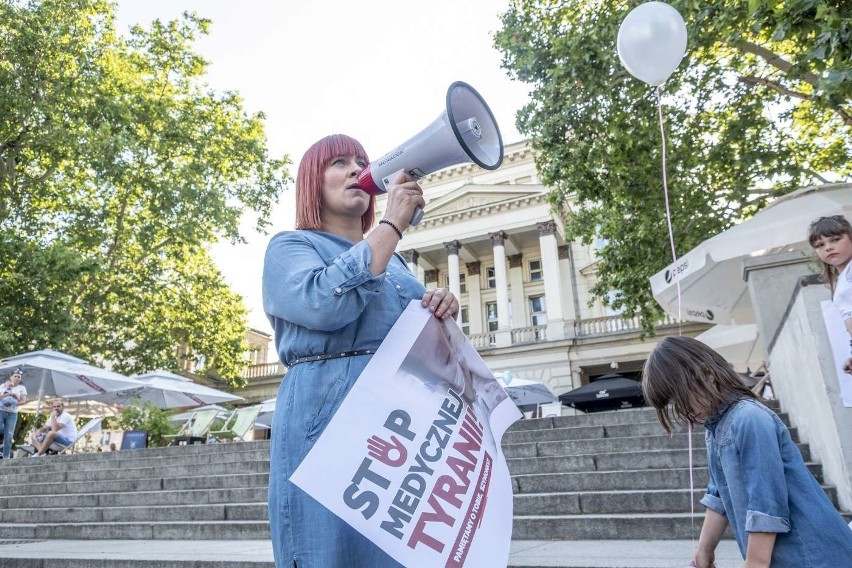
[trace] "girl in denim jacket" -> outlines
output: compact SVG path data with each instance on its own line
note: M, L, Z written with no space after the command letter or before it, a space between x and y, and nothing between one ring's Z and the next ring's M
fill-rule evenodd
M711 568L714 564L714 550L729 524L744 558L743 568L826 568L852 565L852 533L806 466L785 425L743 383L731 366L716 352L697 340L686 337L667 337L650 354L644 369L643 386L646 402L656 409L661 424L671 435L675 423L705 426L710 481L702 503L707 509L693 564L699 568Z

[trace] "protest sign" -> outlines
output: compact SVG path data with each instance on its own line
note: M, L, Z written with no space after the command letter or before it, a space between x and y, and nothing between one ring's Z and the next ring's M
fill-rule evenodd
M357 381L312 449L290 480L408 568L505 566L508 559L512 525L512 490L509 472L499 443L505 430L522 415L454 321L440 321L416 301L408 306Z

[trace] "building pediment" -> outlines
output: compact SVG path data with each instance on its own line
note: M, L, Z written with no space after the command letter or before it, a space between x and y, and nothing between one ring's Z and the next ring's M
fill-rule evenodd
M539 197L546 193L546 188L541 185L483 185L467 184L444 195L428 201L427 205L430 215L434 217L450 213L486 208L492 206L533 197Z

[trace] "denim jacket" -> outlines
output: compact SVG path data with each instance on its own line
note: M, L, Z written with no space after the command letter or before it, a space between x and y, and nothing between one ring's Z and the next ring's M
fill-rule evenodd
M777 532L771 563L772 568L805 568L852 567L852 533L806 466L786 427L772 411L756 400L743 398L723 406L705 424L710 479L706 495L701 501L703 505L727 517L741 552L745 558L749 532Z

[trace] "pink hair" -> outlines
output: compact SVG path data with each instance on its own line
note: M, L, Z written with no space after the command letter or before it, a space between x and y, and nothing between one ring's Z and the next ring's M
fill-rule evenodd
M334 157L342 156L354 156L368 163L369 159L363 147L357 140L343 134L336 134L325 137L313 144L305 153L300 163L296 181L296 228L303 230L316 230L321 228L322 190L325 171ZM374 223L375 209L375 197L371 196L369 207L361 218L362 232L366 233Z

